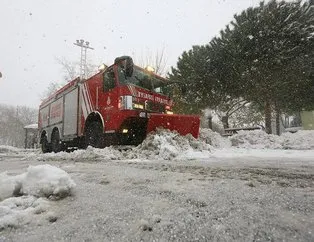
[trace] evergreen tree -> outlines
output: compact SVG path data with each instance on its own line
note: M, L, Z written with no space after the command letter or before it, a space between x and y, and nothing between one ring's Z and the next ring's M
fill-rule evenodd
M179 59L177 64L178 68L172 68L172 73L168 75L172 81L176 82L178 81L184 83L186 91L183 95L177 95L175 98L179 112L192 113L200 113L202 109L208 106L208 99L212 98L212 93L210 91L212 88L211 74L208 70L208 46L193 46L192 49L187 52L184 52Z
M242 98L247 101L253 102L260 107L264 107L266 132L271 132L271 116L273 106L277 112L297 111L303 108L308 109L313 108L314 101L313 88L314 42L314 11L310 1L303 4L299 1L295 2L277 2L273 0L266 4L262 1L259 7L249 8L238 15L234 15L234 20L221 32L219 37L214 38L208 45L194 47L189 52L185 52L179 59L177 67L172 69L172 78L187 82L190 90L185 97L194 103L198 102L210 106L224 102L226 97L230 98Z

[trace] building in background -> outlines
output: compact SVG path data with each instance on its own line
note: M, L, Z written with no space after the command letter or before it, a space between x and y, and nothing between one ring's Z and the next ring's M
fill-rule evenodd
M301 116L302 126L304 130L314 130L314 111L301 111L300 114Z
M38 124L36 123L37 124L32 124L25 126L24 125L25 135L25 144L24 148L26 149L37 148L38 144Z

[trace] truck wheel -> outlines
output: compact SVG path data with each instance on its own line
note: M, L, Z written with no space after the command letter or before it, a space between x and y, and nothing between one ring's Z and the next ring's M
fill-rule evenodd
M55 130L52 135L51 142L51 147L53 152L57 153L61 151L62 149L62 143L60 141L60 136L58 130Z
M103 131L101 123L95 121L93 122L92 122L87 126L85 134L85 145L86 147L91 146L97 148L102 148L104 143L103 136Z
M41 148L43 153L46 153L51 152L48 141L46 136L44 136L41 141Z

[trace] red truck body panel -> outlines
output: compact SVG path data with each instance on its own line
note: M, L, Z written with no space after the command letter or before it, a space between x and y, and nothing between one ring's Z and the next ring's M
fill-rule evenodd
M174 114L170 115L164 114L158 114L154 113L152 114L151 114L149 119L147 129L147 133L148 133L157 129L156 128L160 127L171 130L172 131L176 131L180 134L183 135L192 134L193 137L198 138L199 132L200 120L199 116L189 115L178 115Z

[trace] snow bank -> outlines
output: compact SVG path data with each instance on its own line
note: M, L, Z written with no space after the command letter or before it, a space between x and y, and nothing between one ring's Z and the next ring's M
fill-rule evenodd
M210 150L210 144L205 142L206 141L196 139L190 135L184 136L180 136L177 132L173 132L163 129L158 129L157 131L149 134L142 144L136 147L124 151L114 147L107 147L103 149L100 149L89 147L85 150L77 150L69 153L65 152L41 154L29 154L26 159L36 159L42 161L60 161L64 160L83 161L119 160L132 159L162 159L167 160L176 159L191 159L208 157ZM207 138L209 139L208 131L207 133ZM212 132L217 136L219 134Z
M226 148L231 147L231 141L226 137L222 137L219 133L215 132L210 129L206 128L202 128L204 129L200 129L199 140L211 145L216 148Z
M28 168L23 180L22 181L22 186L21 193L26 194L32 195L38 197L46 197L53 196L62 198L70 195L72 190L75 186L75 184L68 174L63 170L59 168L47 164L45 165L31 166Z
M178 160L186 160L211 157L212 151L216 149L225 149L233 147L237 148L256 149L294 149L299 150L314 149L314 131L299 131L296 133L285 133L280 136L267 134L263 131L259 130L249 131L240 131L236 134L230 137L223 137L219 134L209 129L200 129L200 134L198 139L193 138L191 135L181 136L176 132L172 132L164 129L160 129L149 134L141 145L125 151L121 151L117 148L113 147L108 147L100 149L89 147L85 150L78 150L69 153L65 152L41 154L34 153L24 155L28 159L36 159L42 161L57 161L68 160L93 162L91 161L114 160L145 159Z
M5 172L0 174L0 230L9 227L18 227L29 223L33 220L35 215L42 214L48 210L50 201L46 198L51 198L52 195L55 198L62 198L71 194L75 185L75 184L68 174L64 171L56 167L49 165L41 165L37 166L30 166L25 173L14 176L10 176Z
M0 173L0 201L15 195L18 195L21 189L21 182L22 176L9 176L6 171L5 173Z
M314 130L300 130L295 133L290 133L288 132L281 135L281 142L282 146L284 149L288 149L305 150L314 149Z
M107 147L103 149L99 149L95 148L89 146L86 150L76 150L72 152L47 153L45 154L32 154L27 157L30 158L34 158L40 161L57 161L66 160L81 161L88 160L88 161L105 159L114 160L123 159L123 155L119 150L115 149L112 147Z
M16 153L20 152L21 149L15 147L4 145L0 145L0 153Z
M230 137L230 142L231 140L232 145L241 148L249 148L258 149L265 148L274 149L278 149L282 148L280 137L276 135L268 134L265 132L260 130L246 131L242 131L244 130L240 131L236 134Z
M192 135L181 136L176 132L172 132L168 130L162 129L157 129L156 131L149 134L142 144L141 144L127 153L126 157L130 159L138 158L145 159L162 159L166 160L179 159L190 159L191 157L196 158L199 156L203 157L205 154L209 154L210 150L210 145L204 142L194 138Z
M241 148L262 149L288 149L303 150L314 149L314 131L308 130L301 130L295 133L285 133L280 136L265 133L264 131L258 130L252 131L240 131L236 134L230 137L230 140L233 146Z
M0 145L0 156L13 156L22 157L27 156L31 154L34 156L36 154L38 155L40 151L38 150L40 149L27 149L19 148L11 146L5 145Z
M74 181L70 178L69 174L62 170L56 167L46 164L44 165L30 166L25 173L15 176L9 176L6 172L0 174L0 201L1 201L9 197L20 195L32 195L38 197L46 197L53 196L61 198L71 194L72 191L75 186Z

